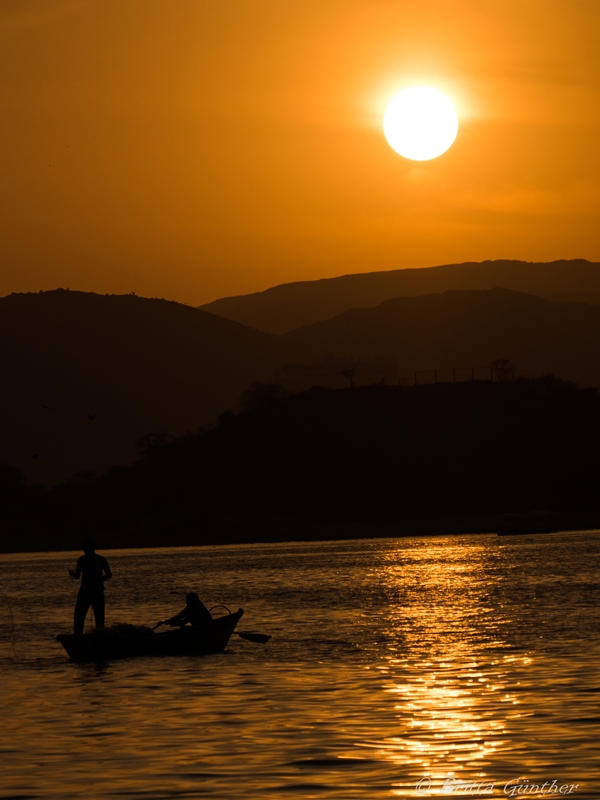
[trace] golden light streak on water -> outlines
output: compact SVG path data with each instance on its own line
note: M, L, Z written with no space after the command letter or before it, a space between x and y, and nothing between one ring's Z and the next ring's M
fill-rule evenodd
M100 666L70 664L53 637L69 628L74 596L67 572L76 554L0 555L0 584L14 611L16 663L11 662L11 626L0 614L0 716L0 796L79 800L91 796L116 800L155 800L165 798L321 798L373 800L440 794L449 778L466 786L492 781L498 797L507 781L557 779L582 784L575 797L600 796L598 696L600 691L600 537L595 534L572 534L505 542L492 537L387 540L108 553L114 574L108 598L109 619L149 624L180 608L183 593L196 587L210 604L242 605L246 610L245 626L274 635L266 648L237 640L224 655L202 659L131 660ZM423 778L432 784L416 789Z

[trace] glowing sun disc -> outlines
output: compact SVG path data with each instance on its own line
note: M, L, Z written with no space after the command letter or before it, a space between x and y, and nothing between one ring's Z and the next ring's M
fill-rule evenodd
M458 130L458 119L456 111L448 97L440 91L429 87L418 86L406 89L398 94L390 101L384 117L383 126L385 137L392 148L405 158L420 161L433 159L445 153L455 140Z

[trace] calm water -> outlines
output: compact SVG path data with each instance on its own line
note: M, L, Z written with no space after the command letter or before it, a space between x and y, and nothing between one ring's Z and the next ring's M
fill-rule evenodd
M106 552L115 577L107 586L107 620L149 624L180 610L185 592L197 589L208 606L219 603L246 609L240 628L273 634L266 647L233 637L226 654L204 658L140 659L100 665L72 665L54 636L69 631L76 586L67 574L78 553L0 556L0 678L0 798L313 798L380 798L440 795L453 789L454 796L505 796L506 782L540 786L537 796L558 796L558 786L577 784L573 797L600 797L600 533L589 532L513 538L485 536Z

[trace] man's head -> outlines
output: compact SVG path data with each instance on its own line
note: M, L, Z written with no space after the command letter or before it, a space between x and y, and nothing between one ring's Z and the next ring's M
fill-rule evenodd
M186 604L189 606L199 605L200 603L200 599L197 593L191 592L186 595Z
M95 541L90 538L85 538L83 541L83 548L85 555L89 556L95 554Z

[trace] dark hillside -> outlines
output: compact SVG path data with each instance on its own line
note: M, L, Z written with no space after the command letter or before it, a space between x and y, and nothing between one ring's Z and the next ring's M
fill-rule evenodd
M552 379L491 384L482 382L414 387L364 387L334 391L315 390L238 415L207 435L154 451L139 467L138 476L163 474L158 482L184 497L205 496L206 507L248 515L274 514L310 519L346 521L508 512L543 508L575 510L599 503L600 398L596 390L582 390Z
M274 337L174 302L130 296L106 296L59 290L34 294L16 294L0 299L0 461L24 469L30 480L52 483L69 478L79 471L103 471L115 463L130 463L136 456L135 441L149 432L169 432L175 435L212 423L218 414L235 402L251 381L268 378L281 360L279 341Z
M373 307L391 298L444 292L450 290L486 290L498 287L530 293L551 300L600 304L600 264L584 260L558 261L545 263L499 260L446 265L419 269L409 269L346 275L334 278L290 283L272 287L262 292L219 299L202 306L203 310L272 333L285 333L295 328L331 318L351 308Z
M480 382L411 387L372 386L341 390L314 390L225 418L217 428L204 434L149 448L141 460L128 468L114 469L98 480L71 483L31 497L29 529L16 538L15 528L6 524L3 547L10 546L7 530L20 548L75 546L82 530L94 531L104 546L156 545L265 540L272 520L296 520L292 538L301 538L315 523L359 527L360 535L395 530L394 526L425 518L442 520L538 510L569 514L585 512L597 513L600 508L600 397L596 390L583 390L552 378L501 383Z
M502 289L481 292L467 291L389 300L374 308L349 310L337 317L292 331L281 338L296 350L300 359L308 363L328 352L344 357L349 366L379 359L397 362L397 375L387 375L394 381L398 377L412 383L415 370L484 367L499 358L507 358L516 364L520 375L535 376L552 373L586 386L600 386L600 307L579 303L550 302L534 296ZM424 375L419 379L432 381L433 375ZM361 382L360 368L356 374L357 382Z
M276 337L178 303L127 296L109 296L63 291L0 298L0 461L23 470L30 482L57 483L83 473L100 473L114 465L125 465L135 460L137 439L151 433L165 439L215 424L219 415L227 409L238 410L241 394L255 381L281 385L289 392L304 391L315 385L345 386L344 368L357 367L354 379L357 386L382 381L412 383L415 370L465 368L458 378L469 377L469 367L480 367L476 377L489 375L489 363L504 357L515 363L519 374L529 376L553 373L583 385L600 385L600 307L571 303L555 303L510 290L494 289L391 299L374 308L352 309L334 318ZM422 372L419 381L431 380L434 374Z

